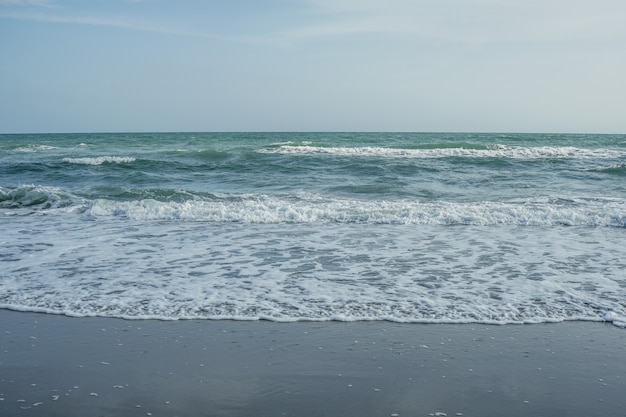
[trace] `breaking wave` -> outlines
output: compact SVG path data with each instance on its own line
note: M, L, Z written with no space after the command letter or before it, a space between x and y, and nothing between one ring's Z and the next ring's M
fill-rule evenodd
M626 156L626 152L607 149L583 149L569 146L565 147L542 146L536 147L524 147L500 145L495 145L480 149L465 147L452 147L425 149L411 149L376 147L325 147L306 145L281 144L274 148L269 148L258 150L262 153L293 154L328 154L340 156L385 157L420 158L447 158L451 157L533 159L564 158L617 158Z
M196 199L178 202L149 199L129 201L116 201L104 199L96 199L87 212L94 216L114 216L140 220L173 220L267 224L290 223L395 224L462 225L575 226L603 226L626 227L626 203L621 200L596 200L562 201L558 199L541 199L506 202L485 202L463 203L457 202L381 201L368 201L315 198L284 198L263 195L261 196L229 197L206 199Z
M102 156L100 157L93 157L71 158L63 158L63 162L74 164L91 165L101 165L105 163L132 163L137 159L133 157Z
M0 187L0 208L5 209L20 209L25 208L38 210L64 208L72 206L83 201L57 187L25 185L14 189L5 189Z

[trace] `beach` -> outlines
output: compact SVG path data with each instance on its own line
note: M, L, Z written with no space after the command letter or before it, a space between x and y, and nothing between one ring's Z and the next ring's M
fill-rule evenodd
M72 318L68 316L0 310L0 415L7 416L442 416L626 416L626 332L612 324L581 321L525 325L443 324L401 324L382 321L364 322L293 322L206 320L129 320L95 317Z

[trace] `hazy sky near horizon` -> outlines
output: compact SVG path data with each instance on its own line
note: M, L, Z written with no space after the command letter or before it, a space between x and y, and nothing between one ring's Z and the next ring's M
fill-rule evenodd
M626 1L620 0L99 0L0 0L0 133L43 132L166 131L456 131L626 133Z

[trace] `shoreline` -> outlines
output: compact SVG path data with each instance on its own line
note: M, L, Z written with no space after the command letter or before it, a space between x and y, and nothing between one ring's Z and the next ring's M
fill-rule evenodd
M501 325L473 324L408 324L388 322L292 322L208 320L129 320L97 317L81 318L0 309L0 415L33 416L352 416L501 416L626 416L626 331L610 323L572 321L557 323Z

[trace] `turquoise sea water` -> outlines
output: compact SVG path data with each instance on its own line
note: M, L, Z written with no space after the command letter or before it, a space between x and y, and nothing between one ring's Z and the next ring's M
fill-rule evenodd
M576 320L608 321L626 327L626 135L399 133L156 133L152 134L70 134L0 135L0 308L84 316L177 319L181 318L299 320L389 320L405 322L464 322L513 323Z

